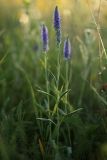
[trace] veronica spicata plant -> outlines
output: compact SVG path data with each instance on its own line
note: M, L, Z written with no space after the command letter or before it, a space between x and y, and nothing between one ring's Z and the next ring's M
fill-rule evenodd
M43 24L41 30L41 35L43 48L43 52L46 53L47 53L49 49L49 41L48 34L48 30L47 26ZM47 108L49 112L49 95L48 97L49 91L49 87L48 72L48 55L46 54L44 56L44 64L45 74L46 88L46 92L48 93L47 96Z

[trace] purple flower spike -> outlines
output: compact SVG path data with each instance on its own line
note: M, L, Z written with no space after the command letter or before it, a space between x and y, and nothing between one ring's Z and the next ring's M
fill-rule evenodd
M58 46L61 42L61 20L59 11L57 6L56 5L54 12L54 28L56 32L56 38L57 44Z
M69 38L67 38L64 42L64 56L66 60L70 58L71 56L71 44Z
M49 50L48 39L48 29L47 28L44 24L42 25L41 34L43 46L43 51L46 52Z
M58 6L56 6L54 12L54 26L55 30L60 30L61 25L60 27L60 20L61 22L60 18L60 14L58 8Z

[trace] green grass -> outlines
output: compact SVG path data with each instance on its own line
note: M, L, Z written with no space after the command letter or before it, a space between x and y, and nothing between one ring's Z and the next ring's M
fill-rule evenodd
M105 37L107 34L103 30L99 30L97 21L94 16L93 12L90 8L90 13L91 23L88 19L86 24L78 21L78 16L73 17L73 22L69 22L70 28L69 26L68 34L72 43L72 57L69 61L65 61L63 57L63 42L60 47L60 62L58 58L59 51L56 45L55 38L55 34L50 23L50 19L45 19L49 28L50 44L50 50L46 55L42 52L40 36L40 27L41 21L30 21L30 26L23 26L18 21L15 10L14 11L14 16L10 14L8 17L10 17L9 24L7 19L2 15L0 18L0 40L0 160L7 160L61 160L59 159L68 160L107 160L107 90L106 86L107 78L107 71L106 67L107 63L106 46L107 41ZM63 30L62 33L63 35L67 32ZM81 26L76 28L74 24ZM86 29L90 27L90 31ZM100 8L99 10L99 16L100 14ZM34 45L36 49L34 51Z

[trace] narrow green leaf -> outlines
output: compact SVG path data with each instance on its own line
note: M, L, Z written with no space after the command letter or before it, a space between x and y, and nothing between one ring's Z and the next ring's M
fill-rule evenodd
M8 51L0 61L0 65L3 63L6 58L8 54Z
M59 99L60 99L69 92L72 90L70 89L67 90L61 94L61 95Z
M51 119L41 118L35 118L38 120L44 121L48 121L54 124L55 125L56 125L55 122L54 123Z
M73 111L65 115L65 116L69 116L74 114L82 110L84 108L80 108L78 109Z
M55 98L52 94L49 93L42 90L37 90L37 91L46 95L47 95L51 96Z

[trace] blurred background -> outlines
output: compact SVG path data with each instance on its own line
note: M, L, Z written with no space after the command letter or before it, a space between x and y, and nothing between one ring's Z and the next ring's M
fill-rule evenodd
M30 15L33 19L34 21L41 20L50 21L51 23L51 18L50 20L48 19L52 16L52 12L55 6L58 5L60 9L61 13L62 17L63 15L63 20L61 21L64 21L66 26L67 27L66 23L70 22L73 23L78 20L78 25L80 20L81 23L82 21L81 25L86 25L89 20L91 19L89 6L88 6L89 4L94 13L95 17L97 17L99 12L99 5L100 7L100 19L103 24L106 20L107 13L106 12L107 3L106 0L65 0L49 0L51 1L45 0L40 0L42 1L36 0L0 0L0 20L5 22L10 16L10 23L12 19L18 22L23 23L28 23L28 18L25 12L27 9ZM68 29L69 28L72 26L68 25ZM83 20L82 22L83 18L85 18L84 21ZM47 17L47 19L45 18L43 17ZM80 27L81 29L81 26Z
M39 36L40 29L40 25L43 23L47 23L48 27L52 32L53 24L53 11L55 6L58 5L61 13L62 30L63 32L62 36L64 37L68 34L70 34L74 41L77 35L84 35L85 31L87 31L87 29L92 29L89 31L92 31L94 35L92 36L95 36L96 32L96 28L95 23L93 19L93 17L91 13L91 9L94 16L94 17L99 26L100 31L101 31L104 36L104 44L105 42L105 36L107 24L106 20L107 18L107 10L106 12L107 5L107 1L105 0L53 0L49 0L51 1L45 0L0 0L0 24L1 34L6 31L11 33L16 30L17 34L19 30L22 30L22 34L24 34L24 32L29 32L30 30L30 35L35 42L37 39L36 37ZM50 40L52 36L50 32ZM34 37L35 36L35 40L33 39Z

